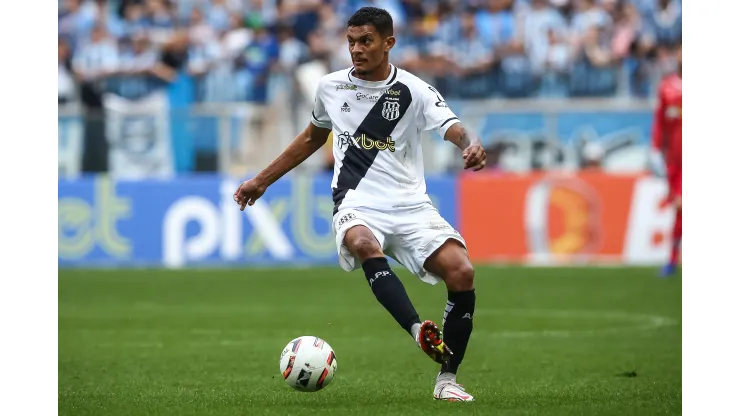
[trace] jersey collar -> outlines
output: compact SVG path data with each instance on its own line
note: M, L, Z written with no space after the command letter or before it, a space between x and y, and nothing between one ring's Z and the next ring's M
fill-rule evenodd
M347 74L349 81L356 85L371 88L377 88L388 87L396 81L398 69L392 64L390 64L391 68L390 75L385 80L379 81L370 81L359 79L352 75L354 70L354 66L350 68Z

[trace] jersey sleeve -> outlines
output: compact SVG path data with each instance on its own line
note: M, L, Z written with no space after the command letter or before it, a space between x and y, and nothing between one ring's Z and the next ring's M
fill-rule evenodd
M311 121L315 126L328 129L332 129L332 123L330 118L326 110L322 96L322 91L324 87L324 83L322 79L318 84L315 97L315 102L313 110L311 116Z
M452 112L443 98L435 88L425 83L421 83L419 94L420 96L420 124L424 131L436 130L440 136L444 137L447 130L453 125L460 121L456 115Z

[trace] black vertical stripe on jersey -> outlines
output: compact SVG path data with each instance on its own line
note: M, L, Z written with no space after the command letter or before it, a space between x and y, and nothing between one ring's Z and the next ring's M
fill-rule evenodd
M376 147L368 150L352 143L346 149L338 177L337 184L332 193L334 204L334 214L336 214L347 192L351 189L355 190L370 168L379 151ZM399 102L399 117L391 121L382 117L383 104L389 96L385 92L378 100L360 124L352 137L354 138L361 137L363 133L368 137L377 140L383 140L391 134L410 106L412 101L411 93L409 87L398 81L391 88L400 91L400 95L391 97L399 100L390 102Z

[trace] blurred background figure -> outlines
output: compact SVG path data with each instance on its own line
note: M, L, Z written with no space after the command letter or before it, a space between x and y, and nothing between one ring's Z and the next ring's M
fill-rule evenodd
M661 176L665 176L668 187L668 193L662 205L672 207L675 214L671 239L671 252L669 260L660 273L662 277L668 277L675 273L679 255L682 236L682 62L681 45L671 48L670 53L675 70L661 81L658 92L658 103L656 107L653 123L651 154L654 168Z

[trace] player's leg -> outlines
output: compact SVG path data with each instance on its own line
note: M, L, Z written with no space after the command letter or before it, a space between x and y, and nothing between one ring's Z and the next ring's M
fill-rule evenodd
M472 401L473 397L457 384L455 373L463 359L472 330L472 321L475 305L475 294L473 284L474 272L467 255L464 240L454 228L440 216L439 212L430 204L426 207L417 208L407 213L399 213L395 216L397 223L395 228L396 232L390 236L390 249L395 258L423 281L432 285L444 280L448 291L448 300L444 312L444 322L443 341L451 351L451 357L442 364L443 370L438 377L434 392L434 399L462 401Z
M682 220L681 197L677 196L674 201L675 211L674 225L673 227L671 239L671 249L669 262L665 265L661 271L661 277L667 277L672 275L675 273L679 257L682 237Z
M428 272L441 277L445 283L448 293L448 298L444 313L443 328L444 340L451 350L453 354L449 362L443 364L435 386L434 397L438 399L458 401L470 401L474 398L462 389L456 382L456 376L458 369L464 358L473 328L473 320L475 308L474 269L468 255L466 248L458 239L449 238L424 262L424 267Z
M668 177L669 183L669 198L675 210L674 224L671 237L671 252L669 262L661 269L660 277L667 277L673 275L676 270L681 245L682 235L682 174L681 169L676 168L674 169L669 169Z
M369 225L360 218L372 215L356 211L349 217L344 217L341 213L337 215L338 223L342 223L338 228L338 238L343 248L347 250L356 264L360 264L370 287L377 300L410 335L414 337L421 324L418 314L408 296L402 283L392 270L382 248L383 233L379 231L372 231ZM343 223L342 218L351 218Z

